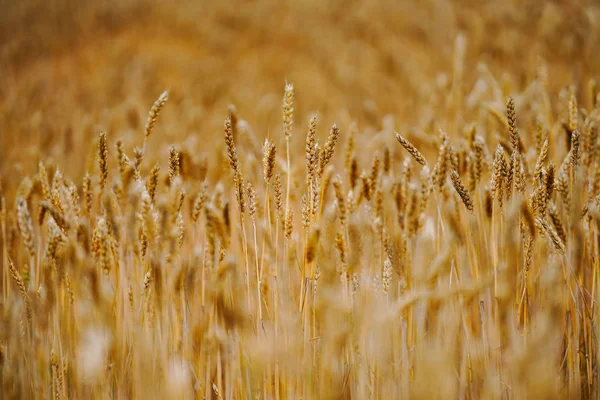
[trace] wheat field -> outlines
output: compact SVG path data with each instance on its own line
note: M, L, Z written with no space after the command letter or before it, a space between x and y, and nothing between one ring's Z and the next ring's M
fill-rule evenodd
M206 2L134 0L94 2L28 0L24 2L0 1L0 338L0 399L524 399L600 398L598 310L600 259L600 3L589 1L297 1Z

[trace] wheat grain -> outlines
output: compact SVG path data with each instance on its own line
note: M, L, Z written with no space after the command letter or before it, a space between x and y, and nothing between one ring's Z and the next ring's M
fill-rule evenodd
M395 132L395 135L398 141L413 157L419 164L424 165L428 164L423 156L412 143L411 143L399 134Z
M285 216L284 230L286 239L290 240L293 230L293 212L289 207L286 211Z
M169 93L168 91L164 91L153 104L148 114L147 123L146 121L144 138L145 142L151 134L153 130L155 124L161 111L168 99Z
M20 233L24 244L30 257L34 257L35 253L34 242L34 232L32 220L28 209L27 204L25 199L20 196L17 200L16 210L17 208L17 220L19 228Z
M273 176L275 165L276 149L275 144L270 142L266 138L263 148L263 175L266 185L268 186Z
M8 268L11 276L17 286L22 297L24 303L27 320L31 321L32 317L32 311L29 296L23 279L11 260L9 258L8 263Z
M283 104L283 122L284 134L287 141L291 137L293 124L294 102L294 89L293 84L289 83L285 85Z
M316 157L315 151L316 147L316 115L310 118L305 147L306 159L306 163L307 183L309 183L315 173L316 163L317 162Z
M339 137L340 131L335 123L330 130L327 141L325 142L322 155L319 159L318 169L317 176L322 177L326 167L330 162L334 152L335 148L337 142Z
M159 175L160 171L160 167L157 162L157 164L155 164L151 171L150 176L146 184L146 189L150 198L151 202L154 203L155 199L158 182Z
M471 196L463 184L457 171L455 170L451 170L451 179L453 183L454 188L458 193L463 203L468 210L472 213L474 208L473 203Z
M100 175L100 184L101 190L104 190L106 183L108 175L108 164L107 166L108 151L106 139L106 132L101 132L99 136L98 145L98 159Z
M516 117L514 100L510 96L507 100L506 105L507 120L509 131L510 142L512 147L513 152L520 152L519 145L520 140L519 133L516 121Z
M174 184L174 180L180 175L181 167L181 155L179 151L174 148L176 147L171 147L169 153L169 182L172 186Z

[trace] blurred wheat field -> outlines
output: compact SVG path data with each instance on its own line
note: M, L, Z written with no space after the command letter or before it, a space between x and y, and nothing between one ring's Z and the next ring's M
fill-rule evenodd
M600 106L599 5L593 1L342 1L156 2L148 0L89 2L32 0L25 2L0 2L0 370L0 399L192 398L201 399L599 398L597 310L600 244Z

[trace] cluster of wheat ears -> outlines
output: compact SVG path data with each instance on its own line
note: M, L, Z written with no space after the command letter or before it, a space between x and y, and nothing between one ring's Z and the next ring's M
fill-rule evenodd
M358 124L321 126L317 114L302 128L294 118L294 87L284 86L282 130L271 134L257 155L252 129L232 105L223 116L224 162L209 165L206 178L198 178L189 149L173 145L168 154L157 154L147 138L160 133L159 113L170 104L165 91L151 107L145 126L130 149L113 132L100 132L83 180L75 183L67 172L41 161L34 175L24 178L10 197L1 190L0 222L2 269L0 347L0 383L6 398L211 398L215 399L374 398L550 398L598 396L598 351L595 301L598 295L600 198L600 98L593 80L579 94L573 87L565 88L553 101L544 89L545 76L540 76L531 90L506 95L505 111L487 104L473 123L428 132L387 130L383 145L371 152ZM153 161L168 157L168 171Z

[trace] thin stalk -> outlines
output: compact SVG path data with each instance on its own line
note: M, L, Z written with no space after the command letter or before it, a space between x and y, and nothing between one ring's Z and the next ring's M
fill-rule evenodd
M250 292L249 271L248 254L248 250L246 232L244 223L242 215L240 218L240 222L242 229L242 245L244 253L244 258L246 274L246 282L247 302L248 312L251 313L251 303L250 299L251 297Z
M257 235L256 224L254 218L252 220L254 241L255 251L255 263L256 271L257 289L258 311L258 315L259 317L257 321L257 333L261 332L260 331L260 327L262 322L262 310L261 291L260 284L261 276L259 268L258 253Z

